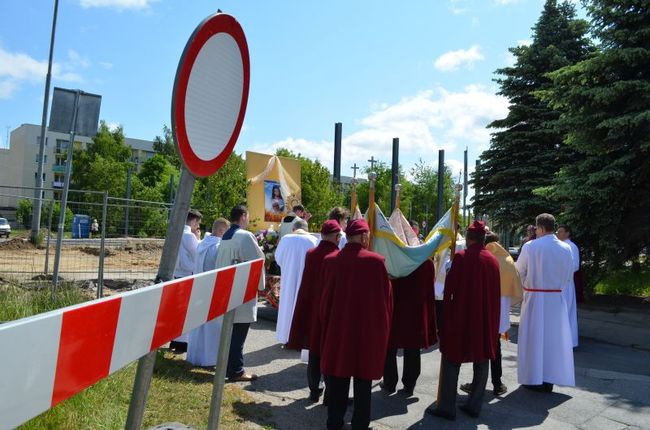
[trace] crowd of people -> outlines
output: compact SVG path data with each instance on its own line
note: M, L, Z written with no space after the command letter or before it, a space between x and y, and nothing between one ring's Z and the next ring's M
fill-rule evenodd
M473 379L459 387L469 395L459 409L471 417L478 417L481 411L489 373L494 395L502 397L509 389L502 383L501 340L510 330L510 307L521 302L517 363L519 384L533 391L552 392L554 385L571 386L575 385L573 349L578 343L576 308L576 291L580 265L578 249L570 239L570 228L564 224L555 229L555 218L549 214L540 214L522 246L516 262L499 242L499 237L480 220L469 225L464 236L458 235L455 254L446 261L443 253L427 260L405 278L391 278L386 269L384 257L370 250L371 230L364 219L349 219L349 211L335 207L320 228L320 237L309 233L308 213L302 205L296 205L281 222L275 259L281 270L281 283L276 336L284 348L306 351L309 400L319 403L321 395L328 410L327 429L343 428L351 382L353 387L353 413L351 423L353 429L366 429L370 425L372 380L380 380L380 388L387 393L396 393L398 384L397 351L402 349L404 361L400 395L412 397L421 369L421 350L437 345L442 353L437 402L426 410L428 414L455 421L459 370L462 363L473 363ZM234 206L228 220L221 218L214 221L211 234L200 240L201 213L189 211L174 276L181 277L264 257L254 235L247 230L249 215L246 206ZM170 347L179 352L187 351L187 360L198 366L215 366L223 318L218 318L175 340ZM226 376L229 381L254 381L257 375L246 372L244 364L244 345L251 322L256 322L258 302L256 298L237 308L230 344Z

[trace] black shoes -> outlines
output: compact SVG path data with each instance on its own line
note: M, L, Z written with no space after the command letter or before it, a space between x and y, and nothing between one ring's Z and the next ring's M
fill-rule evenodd
M523 385L521 386L525 388L532 391L541 392L551 393L553 390L553 384L552 384L545 382L543 384L537 385Z
M398 393L405 396L405 397L409 397L413 396L414 392L414 388L410 387L404 387L398 391Z
M508 390L507 386L506 386L502 383L493 386L493 393L495 396L499 396L505 394ZM459 387L461 391L466 392L464 393L470 394L472 389L472 384L470 383L465 383L467 384L463 384Z

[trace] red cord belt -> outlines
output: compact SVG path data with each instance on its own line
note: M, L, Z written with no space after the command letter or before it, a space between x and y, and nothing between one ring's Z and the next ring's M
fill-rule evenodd
M526 291L531 292L562 292L562 290L558 289L529 289L524 287L523 289Z

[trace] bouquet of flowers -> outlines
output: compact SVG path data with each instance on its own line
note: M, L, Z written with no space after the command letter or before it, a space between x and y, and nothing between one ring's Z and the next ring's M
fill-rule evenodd
M271 265L274 261L274 253L278 243L279 239L279 234L272 229L268 229L262 230L256 234L256 237L259 245L265 255L265 264L267 271Z

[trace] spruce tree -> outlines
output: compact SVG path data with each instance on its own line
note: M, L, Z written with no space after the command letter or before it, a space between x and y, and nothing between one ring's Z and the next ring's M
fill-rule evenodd
M532 43L528 46L518 46L510 49L516 60L515 65L496 70L499 77L495 80L500 86L499 94L508 98L511 104L506 118L494 121L488 127L495 129L491 139L490 148L481 155L481 163L472 176L472 183L476 191L473 204L477 213L490 215L491 223L507 230L515 230L533 222L536 215L543 212L558 213L559 205L532 191L538 188L551 185L556 172L570 160L570 153L563 143L563 134L554 125L560 114L537 97L535 93L550 87L552 83L547 74L562 67L573 64L585 58L592 49L586 35L588 25L586 21L575 18L575 7L568 2L559 3L555 0L547 0L540 17L533 29Z
M546 95L552 102L552 106L563 111L560 125L569 131L565 143L577 153L572 163L565 166L558 176L553 195L564 208L563 218L573 226L585 251L587 262L601 274L605 269L621 267L625 262L632 261L638 267L639 253L650 245L650 0L629 0L624 2L611 0L592 0L587 7L594 35L600 42L600 51L590 58L551 74L555 86Z

